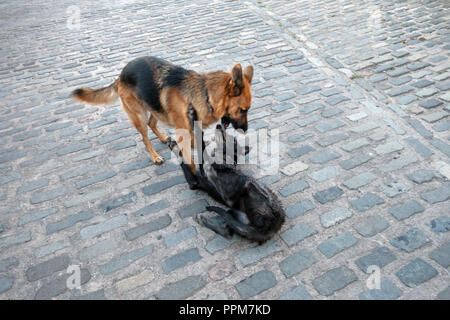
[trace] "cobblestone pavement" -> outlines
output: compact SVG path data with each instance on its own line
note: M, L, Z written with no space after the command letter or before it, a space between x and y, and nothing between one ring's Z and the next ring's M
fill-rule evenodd
M44 5L34 1L15 0L0 3L1 31L0 100L0 299L160 299L169 298L184 299L445 299L450 297L450 182L450 119L450 63L449 3L445 0L425 1L209 1L96 1L49 1ZM69 92L79 86L98 87L110 84L128 60L150 53L198 71L229 70L234 62L255 65L254 101L249 115L251 128L281 129L280 173L262 177L260 167L251 168L253 175L277 191L287 211L288 219L278 236L261 247L236 237L229 242L196 223L192 217L214 202L203 193L188 190L178 166L168 161L160 168L152 164L136 131L132 128L119 104L102 107L85 106L68 99ZM80 264L82 289L67 290L67 267ZM369 266L381 267L381 290L369 290L366 284ZM73 17L70 4L80 9L80 30L73 30ZM168 148L153 139L155 148L168 158Z

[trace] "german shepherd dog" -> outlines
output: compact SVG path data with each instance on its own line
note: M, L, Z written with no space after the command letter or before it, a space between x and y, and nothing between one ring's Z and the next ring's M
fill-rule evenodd
M227 238L231 237L235 233L261 244L271 238L281 227L285 220L285 212L281 203L277 197L268 187L259 185L257 181L238 170L236 163L230 164L220 164L213 162L205 172L203 160L201 161L197 174L193 174L189 166L182 162L181 166L190 189L202 189L217 201L229 207L228 211L214 205L206 208L217 213L224 219L225 224L218 224L200 215L197 217L204 226ZM216 128L216 137L217 147L221 149L221 140L227 141L225 131L219 123ZM169 148L182 160L181 151L177 150L177 143L169 138ZM229 156L223 153L224 159L236 159L236 155ZM235 138L234 143L234 153L238 146ZM202 155L206 146L202 140ZM217 139L218 135L223 137ZM244 153L248 152L247 148Z
M230 73L219 71L203 74L174 65L164 60L154 57L141 57L133 60L126 65L117 79L108 87L97 89L80 88L72 91L72 97L80 101L93 104L111 104L120 97L123 107L132 123L141 135L146 148L155 164L161 164L164 160L154 149L148 137L148 125L161 142L166 143L168 137L157 129L157 123L160 121L176 129L177 143L182 142L180 147L183 151L184 161L190 165L191 169L195 174L195 167L191 155L191 149L194 145L193 132L187 113L189 104L194 106L198 118L204 129L220 119L226 127L231 123L235 129L241 129L245 132L248 128L247 113L251 105L251 83L253 76L253 66L247 66L243 71L240 64L235 64ZM183 139L183 135L186 131L190 133L190 137Z

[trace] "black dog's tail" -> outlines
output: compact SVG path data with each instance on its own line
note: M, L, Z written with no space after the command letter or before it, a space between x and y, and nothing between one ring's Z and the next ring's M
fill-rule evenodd
M252 240L262 243L268 240L269 236L261 234L260 232L253 227L245 224L235 219L224 209L219 207L213 206L207 206L206 209L217 213L222 217L230 228L240 235Z

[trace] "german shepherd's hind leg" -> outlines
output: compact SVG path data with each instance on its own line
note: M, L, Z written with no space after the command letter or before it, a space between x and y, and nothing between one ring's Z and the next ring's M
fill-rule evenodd
M141 109L139 105L138 105L133 108L133 103L139 103L136 101L122 99L123 107L127 114L131 122L142 136L143 142L152 159L155 164L162 164L164 160L155 150L150 141L148 137L148 129L147 124L148 122L146 113Z
M168 138L165 134L161 133L157 127L157 123L158 121L151 113L149 118L148 125L162 143L166 143Z

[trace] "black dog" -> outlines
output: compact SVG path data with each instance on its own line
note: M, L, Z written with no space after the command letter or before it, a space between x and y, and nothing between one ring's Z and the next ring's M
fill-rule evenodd
M216 212L224 219L225 225L214 223L201 216L199 217L204 225L224 237L229 238L235 233L261 244L271 238L281 227L285 219L285 213L281 203L275 194L265 186L261 186L252 178L242 173L236 166L236 154L233 155L234 164L220 164L213 162L205 172L203 160L194 176L187 164L181 163L185 177L191 189L201 189L205 191L216 200L230 208L228 211L218 207L207 207L208 210ZM226 142L226 134L221 125L217 125L216 132L216 138L221 136ZM177 146L176 142L170 139L168 143L170 149L182 159L180 152L176 150ZM206 148L202 137L202 152ZM237 148L237 142L234 138L234 152ZM227 156L224 151L224 161Z

